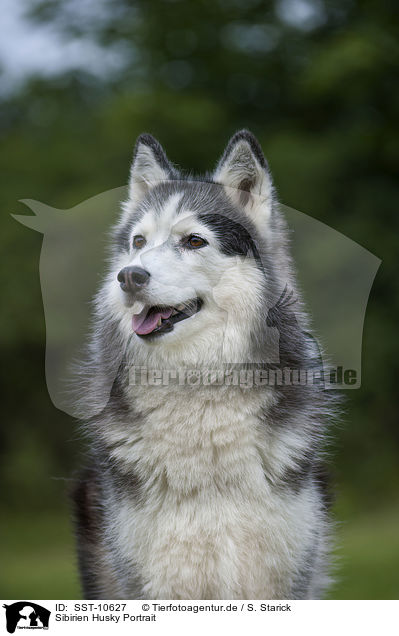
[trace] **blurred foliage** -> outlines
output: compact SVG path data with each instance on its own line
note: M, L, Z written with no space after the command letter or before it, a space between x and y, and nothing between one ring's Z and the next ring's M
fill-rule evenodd
M248 127L259 137L267 156L281 201L333 226L383 259L370 298L364 332L362 388L348 394L345 421L332 434L331 448L341 510L349 517L376 509L393 507L399 483L399 432L396 382L399 375L397 324L399 291L397 267L399 225L397 172L399 147L397 74L399 51L394 1L363 0L277 0L273 2L226 0L134 0L103 0L97 3L47 0L29 3L33 29L35 22L50 24L66 38L92 38L104 48L113 47L120 53L120 63L113 72L97 78L82 69L46 79L32 76L17 93L2 99L0 119L2 188L0 221L2 306L0 322L0 341L2 349L3 423L0 432L0 464L3 504L11 511L57 511L65 495L62 481L78 463L80 449L74 422L51 405L44 381L45 328L38 273L42 237L13 221L9 213L27 213L19 199L34 198L58 208L68 208L93 195L125 183L135 137L146 130L158 137L173 161L191 170L204 171L215 164L228 138L237 128ZM361 542L357 545L356 525L348 539L355 559L361 559ZM373 531L378 542L384 540L370 521L364 547L371 550ZM397 541L391 558L399 558ZM379 564L389 563L388 552ZM359 568L359 579L368 573Z

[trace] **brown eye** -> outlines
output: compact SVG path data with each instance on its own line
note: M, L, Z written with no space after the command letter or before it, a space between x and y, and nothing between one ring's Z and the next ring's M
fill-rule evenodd
M207 245L207 241L198 235L194 234L193 234L189 236L184 240L184 246L193 249L197 249Z
M134 248L139 249L143 247L146 243L146 239L141 235L135 235L133 239L133 246Z

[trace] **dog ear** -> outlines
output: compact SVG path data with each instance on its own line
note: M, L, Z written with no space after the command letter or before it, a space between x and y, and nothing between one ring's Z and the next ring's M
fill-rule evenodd
M136 142L134 151L133 160L130 172L129 187L129 202L137 202L142 198L150 188L162 181L169 180L177 177L177 172L169 161L164 150L158 141L151 135L146 133L139 136Z
M219 162L213 176L214 181L225 186L226 192L236 205L242 207L255 223L262 226L269 217L271 212L273 193L272 181L268 166L260 145L251 132L242 129L231 138L222 157Z

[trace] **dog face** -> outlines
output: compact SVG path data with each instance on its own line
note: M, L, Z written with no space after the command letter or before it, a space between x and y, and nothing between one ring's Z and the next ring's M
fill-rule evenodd
M271 182L266 163L256 140L248 132L240 132L232 138L212 177L202 180L183 179L168 161L161 146L149 135L140 136L136 145L131 173L128 200L124 205L123 215L115 231L112 264L105 288L106 301L124 336L136 347L186 349L188 343L203 349L213 348L222 340L237 348L239 342L248 342L248 334L263 302L266 281L259 250L267 234L272 205Z

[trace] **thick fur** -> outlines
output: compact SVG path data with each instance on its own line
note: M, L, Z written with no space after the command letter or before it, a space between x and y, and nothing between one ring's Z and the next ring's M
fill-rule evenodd
M321 383L305 385L259 386L171 384L150 386L131 381L131 365L159 370L235 368L238 364L262 369L268 362L272 345L270 324L279 334L279 359L273 368L314 369L320 359L296 285L288 247L287 230L275 200L270 173L259 144L248 131L240 131L230 141L214 173L203 178L183 177L169 162L159 143L148 134L137 140L131 172L128 198L112 236L109 272L95 300L93 333L79 383L82 402L88 413L85 429L90 441L90 460L74 491L80 568L85 598L239 599L320 598L328 582L329 523L320 466L325 428L333 410ZM151 341L140 338L131 328L136 305L177 305L195 296L201 298L204 306L197 314L175 325L174 330ZM117 279L119 270L135 264L151 272L150 284L133 296L122 290ZM181 236L199 234L209 243L198 251L179 248ZM132 249L132 236L144 234L148 243L140 250ZM280 300L289 291L290 310Z

